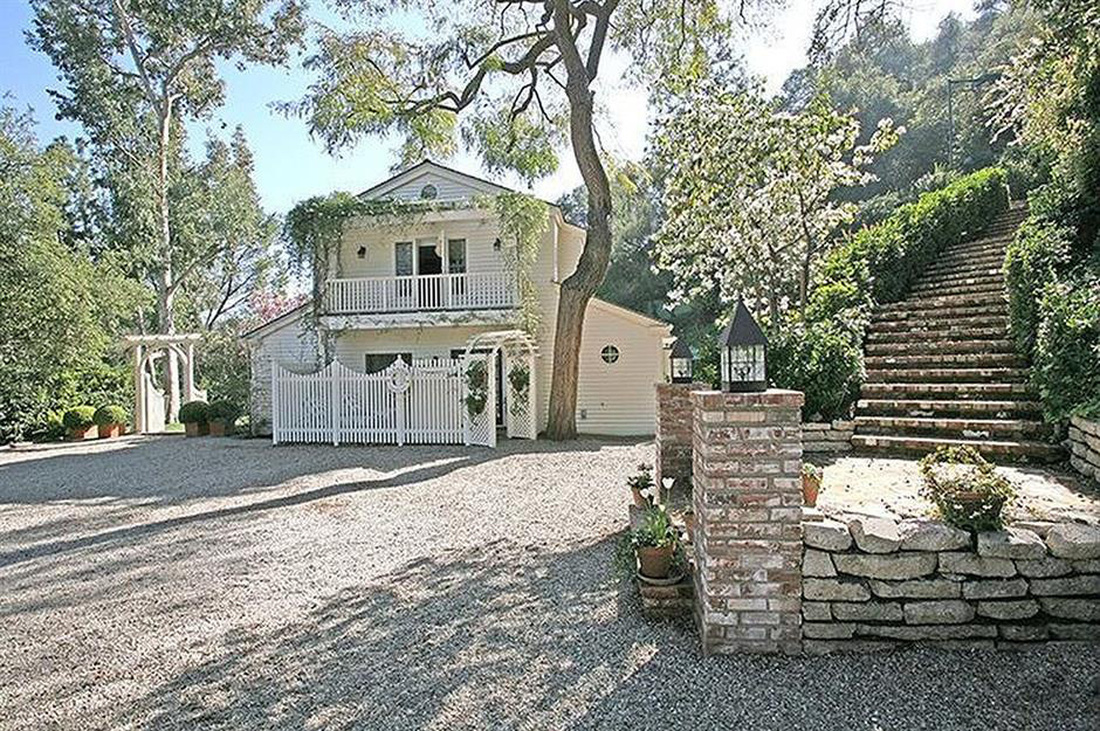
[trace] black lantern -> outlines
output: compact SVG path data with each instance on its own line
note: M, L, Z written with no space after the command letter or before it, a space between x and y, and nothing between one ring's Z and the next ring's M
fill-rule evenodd
M767 342L763 332L744 304L743 300L739 300L733 317L719 338L721 387L724 392L746 392L767 390L766 363Z
M693 379L693 353L684 338L677 338L672 347L670 361L671 383L691 383Z

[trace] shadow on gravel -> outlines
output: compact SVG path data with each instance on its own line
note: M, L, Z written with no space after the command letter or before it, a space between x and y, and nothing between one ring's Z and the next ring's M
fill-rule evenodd
M553 554L499 540L481 549L414 561L372 583L335 595L300 622L269 632L240 632L223 638L214 658L168 681L120 713L111 725L147 729L455 729L952 729L1089 729L1099 709L1094 685L1100 659L1096 646L1050 648L1022 653L919 650L882 655L811 658L744 657L698 658L695 631L683 623L648 623L641 618L634 591L609 579L614 537Z

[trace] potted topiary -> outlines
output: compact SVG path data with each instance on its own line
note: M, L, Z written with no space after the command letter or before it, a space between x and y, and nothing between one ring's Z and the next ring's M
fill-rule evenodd
M1015 489L1009 480L996 471L995 465L985 460L977 450L970 446L940 447L920 460L920 468L924 482L921 495L932 502L945 522L956 527L974 531L999 530L1002 526L1002 509L1015 495Z
M208 405L201 401L192 401L181 405L179 412L179 421L184 424L187 437L203 436L209 434L208 415Z
M652 468L646 463L642 463L637 466L638 473L628 478L627 485L631 490L634 502L637 507L644 509L651 508L654 504L653 498L646 493L654 488L655 484L652 472Z
M801 474L803 498L806 506L812 507L816 506L818 496L823 476L823 472L821 468L804 461Z
M94 424L94 416L95 410L92 406L83 405L66 410L62 418L62 422L67 432L68 438L75 441L86 439L91 428Z
M99 438L110 438L117 437L124 433L127 419L126 411L119 405L104 405L95 410L93 419L97 427Z
M240 415L240 410L233 402L223 399L210 402L207 414L210 436L224 436L231 433L236 420Z

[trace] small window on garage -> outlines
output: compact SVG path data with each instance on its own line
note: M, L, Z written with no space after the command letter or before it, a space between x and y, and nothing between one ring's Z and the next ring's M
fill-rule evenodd
M620 355L619 349L614 345L609 344L603 347L601 351L601 357L604 362L610 364L616 363Z

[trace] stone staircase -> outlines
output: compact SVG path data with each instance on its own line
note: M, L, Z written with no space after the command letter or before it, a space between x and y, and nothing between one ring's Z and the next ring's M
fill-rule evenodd
M1040 403L1027 386L1027 361L1017 354L1009 334L1002 268L1005 247L1027 213L1021 204L999 215L979 239L948 247L915 284L907 299L875 309L865 345L866 377L856 409L854 447L879 453L924 454L941 445L973 445L987 457L1005 461L1054 461L1064 456L1060 447L1048 441L1052 430L1042 420Z

